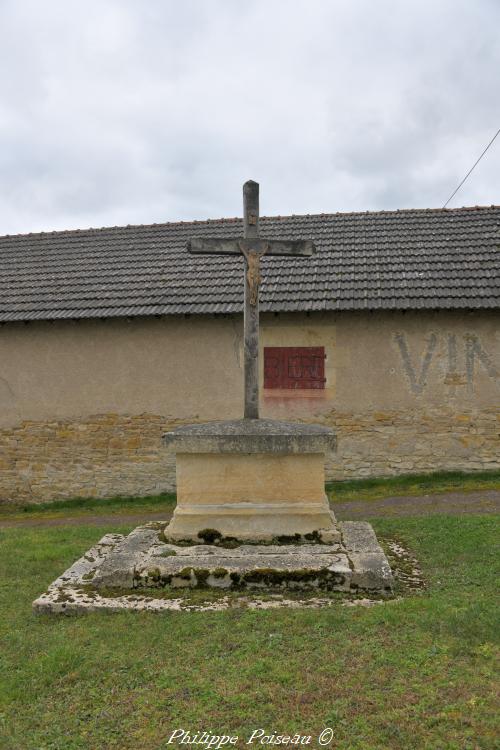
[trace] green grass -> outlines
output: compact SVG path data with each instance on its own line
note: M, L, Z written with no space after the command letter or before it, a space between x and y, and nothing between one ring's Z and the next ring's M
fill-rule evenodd
M394 477L383 477L341 481L327 482L327 492L332 502L345 502L357 500L376 500L386 497L402 495L414 496L428 494L440 494L457 491L463 492L494 489L500 489L500 470L469 473L456 471L452 472L437 472L425 474L411 474Z
M83 497L42 503L22 506L21 511L28 513L49 510L49 511L62 509L66 510L81 509L103 510L106 511L115 507L122 507L131 503L135 507L142 505L155 506L164 504L166 502L175 502L175 494L171 493L164 493L160 495L143 497L144 498L118 496L110 498L87 498Z
M94 515L110 515L132 513L141 513L166 511L171 512L175 506L176 496L172 493L164 493L156 496L136 497L128 497L120 496L109 498L93 498L79 497L26 505L8 505L0 506L0 519L46 518L73 517L90 514Z
M367 609L334 607L318 610L233 610L216 613L97 613L79 617L34 616L29 608L32 600L63 570L103 534L119 526L0 530L0 747L4 750L162 749L175 728L237 734L245 738L256 728L317 736L325 726L333 727L335 739L330 747L352 750L467 750L495 748L498 735L494 690L498 653L498 623L495 595L498 572L498 516L434 517L378 520L374 525L383 538L397 538L417 555L429 585L424 593ZM319 747L314 738L309 747Z

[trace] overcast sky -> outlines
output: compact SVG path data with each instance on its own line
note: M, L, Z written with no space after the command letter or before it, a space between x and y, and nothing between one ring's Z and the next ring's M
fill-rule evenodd
M312 213L441 206L500 126L500 0L248 0L0 0L0 233L241 216L241 185L248 177L260 181L262 214ZM500 203L500 136L450 206Z

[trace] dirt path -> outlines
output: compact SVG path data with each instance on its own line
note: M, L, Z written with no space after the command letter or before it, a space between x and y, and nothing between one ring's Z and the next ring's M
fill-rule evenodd
M336 503L332 506L339 520L356 520L380 517L421 516L433 514L469 514L473 513L486 514L500 512L500 490L487 490L463 493L457 492L433 495L388 497L379 500L359 501ZM0 528L26 527L89 526L130 525L153 521L168 521L172 511L155 511L157 512L101 514L84 514L77 516L64 516L53 518L0 519Z
M422 516L433 514L466 514L477 513L484 514L500 512L500 490L486 490L470 492L456 492L433 495L409 496L398 496L368 501L355 501L334 504L333 508L337 517L342 520L356 520L381 517Z

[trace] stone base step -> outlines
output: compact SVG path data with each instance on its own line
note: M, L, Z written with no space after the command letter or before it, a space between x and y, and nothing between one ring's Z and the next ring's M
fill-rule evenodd
M177 505L172 518L165 531L165 536L172 541L200 542L200 530L215 530L225 537L233 537L241 540L271 542L277 538L291 537L301 541L319 539L326 543L340 542L340 537L335 518L325 499L325 502L311 503L233 503L193 505L186 507Z
M210 544L181 546L165 542L163 535L164 524L139 527L127 536L107 535L51 585L48 591L33 603L34 610L44 612L70 611L72 601L76 612L81 610L83 600L92 602L92 609L113 609L112 601L107 599L106 590L132 594L135 604L152 589L184 589L197 588L245 591L336 591L355 593L362 591L391 595L393 582L391 569L370 525L363 522L340 523L341 544L243 544L232 547Z

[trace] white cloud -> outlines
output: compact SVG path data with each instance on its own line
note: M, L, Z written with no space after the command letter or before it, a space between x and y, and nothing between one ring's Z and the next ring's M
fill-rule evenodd
M0 4L0 233L240 215L241 183L248 178L260 180L262 213L307 213L442 205L499 126L500 4L489 0L377 0L257 0L247 5L228 0L151 0L141 3L131 0L4 0ZM450 205L499 203L500 138Z

